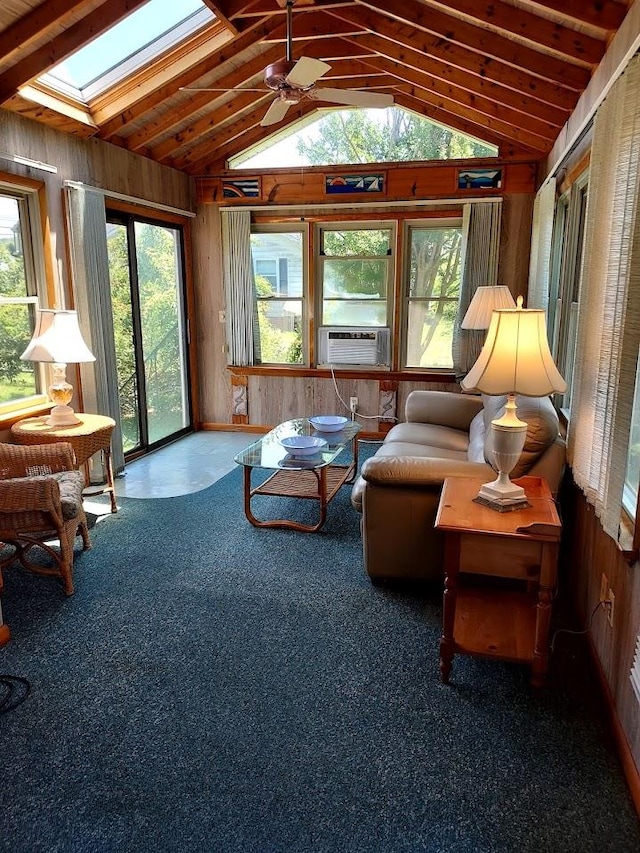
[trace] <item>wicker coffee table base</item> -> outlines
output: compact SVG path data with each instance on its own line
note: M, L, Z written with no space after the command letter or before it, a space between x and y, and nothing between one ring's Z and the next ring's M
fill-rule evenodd
M355 472L355 464L344 466L332 465L310 470L279 470L272 474L257 487L251 488L251 473L253 468L244 466L244 504L245 514L250 523L257 527L266 527L291 529L301 532L316 532L325 524L327 513L327 506L342 485L350 481ZM264 495L305 499L319 501L319 519L316 524L307 525L288 519L280 519L263 521L256 518L251 509L251 500L256 495Z

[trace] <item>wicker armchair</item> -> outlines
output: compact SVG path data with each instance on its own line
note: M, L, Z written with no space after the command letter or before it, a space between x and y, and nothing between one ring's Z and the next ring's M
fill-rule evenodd
M82 504L83 474L75 469L75 459L72 446L67 441L52 444L24 446L0 443L0 570L16 559L26 568L36 573L61 577L67 596L74 592L72 576L75 536L80 533L85 551L91 547L86 518ZM30 558L30 550L36 546L51 556L56 564L52 567ZM50 540L58 538L59 548L52 547ZM8 547L11 551L8 556L3 553Z

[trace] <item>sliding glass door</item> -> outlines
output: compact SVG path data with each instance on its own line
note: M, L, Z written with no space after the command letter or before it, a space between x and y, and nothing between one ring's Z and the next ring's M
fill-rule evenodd
M187 327L184 308L183 237L181 229L173 225L149 221L133 216L107 213L107 237L120 405L125 456L135 455L160 445L191 429L187 350Z

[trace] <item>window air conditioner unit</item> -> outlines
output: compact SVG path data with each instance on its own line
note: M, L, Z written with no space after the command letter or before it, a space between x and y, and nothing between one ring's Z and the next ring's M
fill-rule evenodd
M322 364L340 364L382 366L389 366L390 340L390 329L386 327L358 327L326 326L319 328L319 336L318 361Z

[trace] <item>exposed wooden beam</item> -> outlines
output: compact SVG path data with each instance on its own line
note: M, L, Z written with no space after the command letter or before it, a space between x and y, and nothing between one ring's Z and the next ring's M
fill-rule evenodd
M108 139L113 135L120 133L128 124L138 121L142 116L164 103L183 88L191 86L203 77L225 63L234 60L271 30L277 24L273 20L259 21L251 31L229 41L222 49L212 52L208 58L197 63L191 68L155 90L133 101L129 107L101 125L101 138ZM243 81L251 78L252 72L243 76L240 68L240 77L231 86L239 85ZM257 74L260 69L256 69L252 74ZM224 88L228 85L223 83Z
M292 38L294 43L301 41L317 39L327 39L366 32L367 28L366 23L360 23L361 11L353 5L346 7L337 7L329 10L339 16L342 12L349 17L344 19L340 17L328 17L326 12L320 12L308 13L297 18L294 23ZM280 19L278 27L274 29L268 40L285 42L287 36L285 22Z
M57 26L64 25L73 12L75 13L84 6L96 5L88 0L84 3L77 0L48 0L30 11L17 20L0 34L0 57L4 63L18 50L25 52L36 39Z
M165 163L168 157L175 157L176 152L188 145L192 145L200 138L215 133L215 144L222 144L237 135L236 129L241 118L241 114L247 115L251 109L261 120L268 105L264 100L272 101L275 95L265 88L263 92L238 93L236 97L219 107L214 105L210 113L198 119L190 125L159 144L151 152L152 158ZM357 87L357 80L353 77L347 78L338 78L329 84L333 88L353 89ZM389 76L379 75L379 81L387 81L387 85L379 85L379 90L388 89ZM316 88L321 92L322 84ZM262 111L258 116L257 109ZM242 125L241 130L247 129ZM226 136L228 130L232 131Z
M180 103L172 102L162 114L146 122L143 127L136 131L127 138L127 146L130 150L135 151L149 144L156 138L170 131L172 127L184 124L188 117L206 108L217 100L223 97L223 92L192 91L185 94ZM250 80L263 71L263 57L271 55L277 59L276 48L272 51L251 62L246 64L239 69L235 69L217 80L214 84L216 88L228 90L243 86L246 82L255 82L256 87L262 87L262 79ZM246 90L238 88L235 97L242 97L247 94ZM233 97L229 102L228 111L233 111Z
M450 62L444 62L425 52L410 46L410 41L402 45L397 40L375 35L357 36L353 40L357 46L369 48L372 53L382 55L398 63L432 75L437 79L459 86L473 93L481 94L494 100L524 111L531 109L540 118L547 121L562 117L564 123L575 103L576 97L570 92L540 81L544 85L538 86L534 80L528 88L520 75L511 74L509 68L504 76L494 62L486 66L484 75L459 67Z
M422 95L429 92L433 98L440 98L447 102L450 111L455 109L455 105L459 104L464 108L475 111L477 115L476 121L481 122L485 119L495 119L519 129L551 141L555 140L562 125L561 119L557 119L555 123L543 121L530 112L518 111L481 95L473 95L460 87L445 84L429 75L420 72L382 57L372 57L365 62L371 68L395 77L398 82L406 84L399 87L403 92L419 97L413 90L416 86ZM429 101L435 104L435 99Z
M116 23L144 4L148 0L108 0L99 7L56 37L47 44L21 59L0 76L0 103L15 94L22 85L37 77L104 32Z
M213 13L216 17L229 31L235 35L238 31L236 25L227 17L222 8L222 5L214 0L201 0Z
M481 27L476 26L432 8L427 7L417 0L359 0L363 8L331 10L332 15L350 23L358 21L373 32L381 32L381 25L386 32L393 27L406 35L416 34L417 38L422 38L422 33L431 34L444 42L440 42L440 49L453 45L476 54L480 60L491 58L562 86L572 88L577 91L583 90L589 82L590 75L588 70L518 43Z
M179 151L187 146L193 146L200 139L223 127L225 123L240 119L241 115L260 108L266 99L271 99L272 94L266 89L261 92L254 91L242 93L224 103L221 107L215 108L207 115L195 121L172 136L155 146L151 151L151 158L160 162L165 162L169 157L174 158Z
M451 113L434 105L428 104L423 101L401 93L398 97L398 103L405 108L411 110L428 119L483 142L495 145L500 150L504 144L513 143L510 136L499 133L494 129L489 129L482 124L478 124L461 116L459 112ZM539 148L535 145L524 145L520 143L521 148L528 151L539 160L547 153L548 148Z
M535 0L538 4L560 15L569 17L598 28L611 32L617 29L621 24L628 10L627 3L623 2L615 2L615 0Z
M227 160L242 151L254 146L273 135L281 133L283 129L297 123L300 119L318 110L318 103L308 101L289 110L284 120L267 133L264 128L257 125L252 129L248 129L243 133L227 144L216 148L215 152L204 156L201 160L192 162L183 170L192 175L214 174L225 169Z
M547 19L521 8L517 8L499 0L436 0L437 5L447 7L454 14L460 13L492 27L496 27L508 33L525 38L533 43L561 53L568 57L594 65L600 62L606 48L606 42ZM435 0L422 0L428 6L432 6Z

